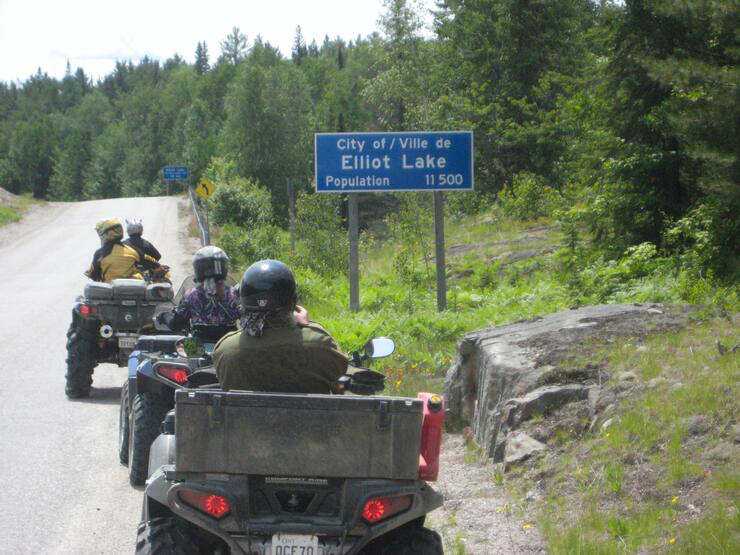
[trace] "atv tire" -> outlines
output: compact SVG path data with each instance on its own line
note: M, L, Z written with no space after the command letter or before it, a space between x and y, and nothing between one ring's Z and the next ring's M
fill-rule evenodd
M160 433L161 424L167 413L171 408L169 403L159 395L148 392L136 394L130 416L130 430L128 450L129 480L131 484L135 486L144 484L148 475L149 452L152 443Z
M130 419L129 396L129 384L128 379L124 382L121 391L119 417L119 429L118 450L119 460L123 465L127 465L129 460Z
M137 532L136 555L200 555L201 551L191 525L187 521L170 517L158 517L139 524Z
M65 393L70 398L89 398L92 382L92 376L95 365L95 354L97 347L93 336L90 331L77 327L73 321L67 333L67 368Z
M378 552L379 555L443 555L443 546L441 538L438 533L430 529L417 526L402 527L385 543L381 547Z

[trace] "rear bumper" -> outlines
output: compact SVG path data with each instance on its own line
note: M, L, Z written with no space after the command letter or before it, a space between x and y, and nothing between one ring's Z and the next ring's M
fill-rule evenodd
M423 516L442 505L442 496L423 481L369 480L348 479L342 482L338 492L340 501L336 513L330 516L306 515L277 511L273 514L254 515L254 502L250 503L250 489L250 478L243 476L226 475L212 476L194 476L188 479L171 480L173 467L164 466L158 469L148 481L144 499L143 520L151 518L149 505L166 506L176 516L188 521L223 540L234 554L249 555L270 555L273 533L317 535L319 539L319 555L353 555L358 553L373 540ZM217 520L183 503L179 498L178 490L183 488L204 490L228 498L232 511L227 517ZM360 514L365 502L372 498L397 495L412 495L412 504L407 510L373 525L364 522Z

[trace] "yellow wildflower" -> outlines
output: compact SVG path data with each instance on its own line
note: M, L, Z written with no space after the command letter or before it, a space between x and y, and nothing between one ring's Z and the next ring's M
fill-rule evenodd
M679 503L679 498L678 496L674 496L671 501L672 504L675 504Z
M523 527L523 529L529 529L531 526L531 524L524 524Z
M673 537L668 540L669 545L670 544L674 544L676 543L676 539L677 538Z

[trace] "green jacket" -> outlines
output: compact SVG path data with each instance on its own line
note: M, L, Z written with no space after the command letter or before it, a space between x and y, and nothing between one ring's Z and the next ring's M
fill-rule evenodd
M261 336L255 338L244 331L238 331L227 334L217 343L213 352L214 367L223 390L241 390L294 393L338 393L336 381L347 372L348 358L339 349L331 336L321 325L312 322L309 326L288 325L280 327L267 327Z

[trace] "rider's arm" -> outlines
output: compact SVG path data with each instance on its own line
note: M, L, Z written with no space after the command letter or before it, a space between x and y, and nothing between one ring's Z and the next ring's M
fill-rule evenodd
M102 269L100 263L100 258L97 250L95 254L94 254L92 262L89 268L85 273L89 278L95 281L102 281Z
M144 239L143 240L145 248L145 254L153 258L158 262L161 258L161 254L152 243Z
M148 255L144 254L140 252L140 264L146 269L155 269L161 267L158 261L152 257Z

